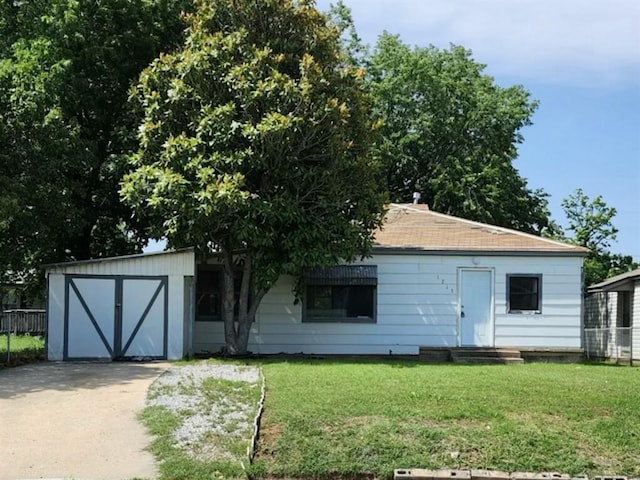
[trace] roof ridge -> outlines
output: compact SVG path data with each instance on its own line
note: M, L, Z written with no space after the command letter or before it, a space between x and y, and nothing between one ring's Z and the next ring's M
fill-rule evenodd
M426 204L421 204L427 206L427 209L425 210L412 207L413 204L406 204L390 203L389 205L392 207L411 210L418 213L427 213L432 212Z

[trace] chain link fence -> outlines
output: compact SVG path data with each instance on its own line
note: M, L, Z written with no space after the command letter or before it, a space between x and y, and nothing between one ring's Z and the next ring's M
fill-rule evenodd
M640 328L626 327L595 327L593 328L584 328L585 354L588 359L598 359L615 360L616 363L640 363Z

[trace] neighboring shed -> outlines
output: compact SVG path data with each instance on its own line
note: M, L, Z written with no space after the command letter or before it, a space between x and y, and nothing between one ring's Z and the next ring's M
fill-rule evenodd
M91 260L50 265L46 266L47 290L47 351L49 360L101 359L110 360L128 358L180 359L187 354L190 343L190 333L195 262L193 249Z
M610 278L587 288L588 296L585 301L585 345L588 355L595 357L640 360L640 268Z

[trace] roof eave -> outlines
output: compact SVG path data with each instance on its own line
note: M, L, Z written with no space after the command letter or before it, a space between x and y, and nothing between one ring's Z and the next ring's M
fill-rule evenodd
M194 247L186 247L184 248L162 251L141 253L121 256L97 258L93 259L82 260L44 264L41 268L47 269L70 266L94 263L100 263L149 257L154 256L172 254L182 253L190 251L194 251Z
M526 256L563 257L586 257L588 252L580 250L555 251L553 250L520 250L498 249L474 249L470 248L452 249L429 249L421 247L405 247L374 245L371 251L375 254L392 255L441 255L454 256L458 255L467 256L475 255L498 256Z
M630 290L635 282L640 281L640 274L634 270L617 276L599 283L592 285L587 288L588 293L619 291L628 289Z

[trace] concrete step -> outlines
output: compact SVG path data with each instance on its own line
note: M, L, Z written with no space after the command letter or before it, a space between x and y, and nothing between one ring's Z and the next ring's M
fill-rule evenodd
M521 357L520 351L516 349L496 348L455 348L451 350L451 355L459 358L464 357L485 357L508 358L517 358Z
M421 347L419 350L419 357L420 361L429 362L447 362L451 361L451 348L433 347Z
M524 363L524 359L520 357L508 357L486 356L463 356L461 357L454 354L452 356L452 360L454 363L465 364L520 364Z

